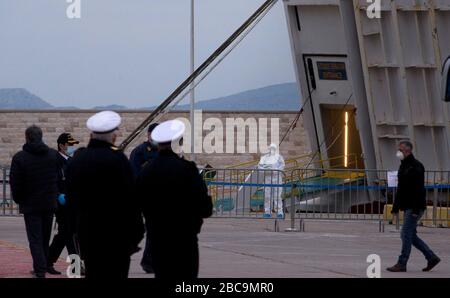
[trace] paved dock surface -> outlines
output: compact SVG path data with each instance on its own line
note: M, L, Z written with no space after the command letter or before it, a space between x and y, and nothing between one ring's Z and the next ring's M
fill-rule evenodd
M366 260L369 254L378 254L381 259L381 277L387 278L398 277L430 278L450 277L450 229L418 227L419 234L441 258L442 262L431 272L421 272L427 261L414 247L406 273L388 273L385 268L394 264L400 251L400 235L393 225L386 225L385 232L380 234L378 222L306 221L305 232L282 232L290 225L287 220L280 223L280 232L274 233L274 220L248 219L222 219L214 218L206 220L200 238L200 277L211 278L281 278L285 277L306 278L318 278L335 277L339 278L366 277L366 271L369 264ZM31 263L23 220L21 217L0 217L0 277L30 277ZM139 265L142 252L133 256L130 273L130 277L141 278L152 278L153 274L145 274ZM65 272L65 251L56 267Z

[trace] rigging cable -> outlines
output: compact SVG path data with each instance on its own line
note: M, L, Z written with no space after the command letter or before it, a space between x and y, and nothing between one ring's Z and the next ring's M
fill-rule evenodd
M294 120L293 120L283 136L279 144L279 148L281 146L284 141L296 127L301 115L304 111L304 108L309 101L311 100L312 94L315 90L312 90L314 91L310 93L307 99L302 105Z
M255 13L249 18L204 62L183 82L141 123L119 146L120 149L125 150L130 143L144 131L146 127L154 121L160 118L174 107L189 94L192 89L194 88L210 74L212 70L220 64L253 29L264 17L279 0L268 0L261 5ZM225 54L216 63L212 65L211 69L207 70L215 60L219 58L224 52ZM177 100L175 99L187 88L190 88ZM196 83L196 80L206 69L207 71ZM231 45L232 47L226 51Z

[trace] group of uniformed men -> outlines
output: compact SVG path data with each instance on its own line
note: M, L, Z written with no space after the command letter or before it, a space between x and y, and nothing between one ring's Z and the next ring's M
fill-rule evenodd
M22 151L15 155L11 163L10 181L13 198L24 215L27 234L33 259L33 276L45 277L46 273L60 274L53 266L65 246L70 254L78 254L83 261L86 278L105 277L128 278L131 256L140 250L139 245L147 231L144 254L141 263L142 268L148 273L154 272L156 278L171 279L188 279L197 277L199 268L198 236L204 219L212 215L212 202L204 182L194 162L188 161L173 152L172 145L181 142L185 127L181 121L173 120L151 125L148 130L148 140L133 150L129 159L115 145L121 121L120 115L111 111L104 111L89 117L87 127L91 132L89 144L73 154L73 145L80 143L69 134L62 134L58 140L58 151L49 148L42 140L42 130L36 126L29 127L25 132L26 142ZM49 248L52 221L55 212L58 225L58 232Z

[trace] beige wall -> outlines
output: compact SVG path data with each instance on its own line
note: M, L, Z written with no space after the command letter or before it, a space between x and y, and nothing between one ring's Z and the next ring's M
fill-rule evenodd
M45 142L52 147L56 147L56 139L60 133L69 132L77 139L81 141L81 145L86 145L89 139L89 132L85 126L86 120L97 111L86 110L66 111L51 110L47 111L6 111L0 111L0 165L9 165L13 155L20 150L24 142L24 131L29 125L36 124L43 129ZM275 113L253 112L203 112L203 120L212 117L222 119L224 124L226 118L256 118L256 120L267 117L270 131L270 118L279 118L280 128L279 137L281 138L296 116L296 112L279 112ZM301 117L296 127L281 146L281 154L286 158L309 153L310 149L308 138L303 125L303 120ZM221 154L199 154L196 162L201 165L208 163L216 167L220 167L258 159L260 154L230 154L225 153ZM137 127L149 114L145 111L128 111L118 111L123 118L123 122L118 143ZM189 114L185 112L172 112L164 116L163 120L181 117L189 118ZM140 138L126 150L127 155L137 143L145 140L146 137L144 133ZM204 131L203 135L209 133ZM248 153L248 142L246 149Z

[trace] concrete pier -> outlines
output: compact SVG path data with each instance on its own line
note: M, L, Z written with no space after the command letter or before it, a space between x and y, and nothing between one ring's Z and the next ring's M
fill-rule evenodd
M339 278L366 277L366 270L369 265L366 261L368 254L378 254L381 259L381 278L407 277L420 278L429 277L433 278L450 277L450 229L418 227L418 233L443 260L432 272L421 272L427 261L414 247L408 267L408 273L388 273L385 268L394 264L400 252L400 235L393 225L386 225L385 232L380 234L377 222L323 221L305 221L305 232L282 232L291 225L288 220L279 223L280 232L274 233L274 220L242 219L222 219L214 218L206 220L200 238L200 277L223 278L231 277L240 278L282 278L286 277L303 278ZM0 217L0 277L31 277L29 273L32 267L31 258L28 248L23 218L19 217ZM142 252L132 256L130 278L152 278L153 274L145 274L139 265ZM64 261L66 255L64 250L61 261L55 266L64 272L67 265Z

